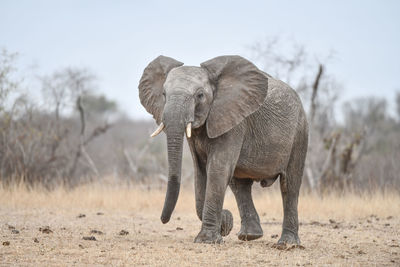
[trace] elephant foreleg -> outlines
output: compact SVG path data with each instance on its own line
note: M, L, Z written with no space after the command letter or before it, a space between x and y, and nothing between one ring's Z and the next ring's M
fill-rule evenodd
M202 220L202 216L204 204L206 188L207 179L206 168L206 161L205 159L201 159L196 151L193 139L188 139L188 143L191 151L193 161L194 169L194 178L195 196L196 212L198 216L199 219Z
M222 220L223 214L222 210L225 192L228 184L229 176L226 170L219 171L221 172L209 171L207 172L208 178L206 189L205 201L203 209L202 220L202 227L200 233L196 236L195 242L200 243L219 243L222 241L221 232Z
M195 189L196 211L198 216L200 220L202 220L204 204L205 202L205 196L207 180L206 170L205 165L198 161L195 164ZM223 236L227 236L230 232L233 226L233 217L230 211L226 210L222 210L221 219L221 225L220 234Z
M238 234L238 238L241 240L246 241L254 240L263 236L263 231L260 224L260 220L256 210L252 199L251 188L254 180L248 179L241 179L233 178L230 184L230 187L236 199L241 219L241 228Z
M226 236L230 231L233 224L233 218L230 212L226 210L222 210L226 189L230 180L232 177L240 150L226 151L217 147L215 147L214 153L212 153L207 162L207 179L205 199L202 216L202 227L200 232L194 242L203 243L220 243L222 240L221 234ZM225 148L226 150L229 146L225 144Z
M202 220L203 209L204 205L205 196L207 179L206 172L205 164L203 164L196 159L196 161L194 165L195 171L194 169L195 175L194 179L195 187L195 193L196 211L199 219Z
M196 243L220 243L222 240L222 235L227 235L233 227L233 218L231 213L227 210L222 210L226 189L232 177L241 151L243 139L243 128L238 128L238 130L229 132L213 140L208 144L206 172L207 178L202 217L202 225L201 230L195 239Z

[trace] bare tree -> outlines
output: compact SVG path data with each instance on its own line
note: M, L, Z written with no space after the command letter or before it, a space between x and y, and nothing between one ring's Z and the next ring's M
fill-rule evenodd
M306 167L305 165L306 176L308 179L308 184L313 191L318 181L318 178L314 172L315 167L314 163L316 163L310 159L313 157L309 156L314 154L315 144L311 141L314 141L313 135L314 133L314 126L315 116L317 109L317 93L319 88L320 82L324 69L323 65L320 63L318 70L315 80L312 87L312 91L310 104L309 115L309 135L310 145L308 151L308 156L306 159ZM332 157L332 151L330 151L327 157L326 162L330 162L330 158ZM328 164L324 164L324 166L326 165Z
M10 53L4 49L0 53L0 112L4 112L5 106L4 106L8 100L9 94L17 90L19 86L19 81L12 78L13 74L17 71L14 65L17 55L16 53Z
M396 95L396 103L397 119L400 124L400 92L397 92Z
M250 46L251 57L253 61L260 65L263 70L271 74L275 77L284 81L296 89L297 92L301 94L306 94L306 90L308 83L307 74L310 70L306 49L301 45L295 45L291 42L283 42L279 37L275 37L271 38L267 38Z
M93 123L88 124L82 100L83 96L94 88L94 76L86 70L69 68L41 78L43 96L48 105L47 110L42 110L36 106L27 97L19 96L6 107L3 102L9 101L6 97L11 93L17 91L19 85L11 79L14 69L11 55L4 52L0 58L0 85L2 97L0 115L0 155L1 181L23 180L28 186L38 182L49 186L59 178L71 185L76 184L77 178L87 173L85 169L89 170L96 176L100 176L94 162L86 151L86 147L95 139L107 132L111 125L105 121L100 125ZM75 119L73 110L66 114L64 108L70 106L72 102L76 102L76 110L79 116Z
M68 172L67 171L69 177L74 177L81 156L83 156L93 173L97 176L99 176L98 169L86 150L86 146L95 138L104 133L112 126L106 122L101 126L97 126L87 138L86 134L87 128L86 115L83 103L82 102L82 98L93 90L94 84L95 76L85 69L80 69L68 68L63 71L55 74L55 78L61 80L61 87L52 87L58 90L51 90L53 97L55 100L57 119L58 115L58 109L63 97L69 96L73 99L75 99L76 109L79 114L80 127L79 134L79 141L77 144L77 148Z

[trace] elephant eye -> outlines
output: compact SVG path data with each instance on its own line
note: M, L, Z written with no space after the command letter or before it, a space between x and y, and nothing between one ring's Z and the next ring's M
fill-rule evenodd
M197 93L197 97L200 101L201 100L204 98L204 94L202 92L198 92L200 93Z

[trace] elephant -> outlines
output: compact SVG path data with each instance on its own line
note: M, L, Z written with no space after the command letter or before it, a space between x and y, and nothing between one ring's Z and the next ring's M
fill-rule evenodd
M187 66L171 57L159 56L147 65L139 82L139 96L141 103L154 118L159 127L151 136L155 136L163 131L166 135L167 142L168 172L167 190L161 220L164 224L168 222L177 202L180 189L182 161L182 149L185 132L194 165L194 180L196 211L202 223L201 230L193 242L200 243L220 243L232 229L233 219L231 212L222 208L226 190L230 186L236 200L241 220L241 228L237 235L240 240L250 241L263 236L260 220L253 202L251 189L254 182L260 182L262 187L270 186L279 178L284 213L281 236L277 244L300 244L298 233L298 200L308 143L308 125L304 109L298 94L285 83L260 70L247 59L236 55L227 55L214 58L196 66Z

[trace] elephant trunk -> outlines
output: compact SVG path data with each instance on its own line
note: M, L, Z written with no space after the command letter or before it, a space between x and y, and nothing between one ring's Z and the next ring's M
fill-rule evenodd
M180 189L181 177L182 161L183 139L184 134L187 122L187 116L185 116L186 112L184 111L184 107L181 102L174 101L171 103L167 103L164 110L163 120L166 127L165 129L167 137L168 161L169 168L168 171L168 182L165 200L161 218L162 223L167 223L170 219L172 213L176 205Z

